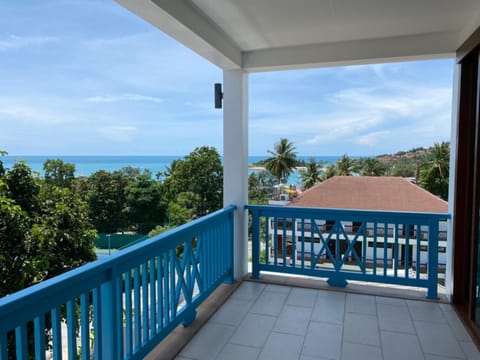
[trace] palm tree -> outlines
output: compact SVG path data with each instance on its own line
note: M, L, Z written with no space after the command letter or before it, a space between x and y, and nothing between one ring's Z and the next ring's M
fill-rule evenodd
M378 159L374 158L366 158L362 160L362 161L360 173L362 176L383 176L385 173L385 167Z
M329 164L326 168L324 173L322 177L322 181L323 181L337 175L337 169L335 165L336 164Z
M422 170L420 172L420 180L419 182L420 186L434 194L439 196L445 200L449 199L448 198L449 172L449 165L450 147L448 142L439 143L435 143L431 153L431 160L425 163Z
M295 148L292 143L285 138L281 138L279 142L274 145L274 150L267 150L273 156L265 160L265 165L267 170L280 182L286 182L289 176L293 171L296 164L296 155Z
M354 160L350 158L346 155L346 154L342 156L342 158L337 161L336 166L336 175L343 176L351 176L355 166L355 162Z
M322 181L320 164L315 161L315 159L310 159L310 160L306 167L306 170L302 171L300 174L302 185L305 189L311 188L313 186L317 183Z

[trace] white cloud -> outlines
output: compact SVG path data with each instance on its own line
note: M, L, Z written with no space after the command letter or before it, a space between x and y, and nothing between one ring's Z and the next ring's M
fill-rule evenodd
M97 129L98 133L99 133L109 140L116 142L129 142L133 140L134 135L137 130L137 128L133 126L105 126Z
M372 114L372 115L365 114L357 115L351 114L349 115L343 114L344 118L332 118L322 121L323 126L319 134L309 138L304 142L307 144L327 144L339 141L344 141L349 139L354 135L364 132L376 127L381 122L381 118L377 115Z
M133 94L129 94L111 95L97 96L89 97L85 99L86 102L101 103L107 103L127 101L139 101L143 102L164 103L165 99L157 97L149 96L138 94Z
M0 51L6 51L19 49L34 46L41 46L59 41L59 37L43 36L38 36L22 37L14 35L10 35L4 39L0 39Z
M39 125L54 125L72 120L70 117L59 116L59 114L47 109L41 107L29 105L5 105L0 108L0 120L21 122L25 123L29 123ZM0 105L2 102L0 98Z
M354 138L354 142L359 145L373 147L377 145L386 138L391 135L391 131L386 130L384 131L378 131L365 134Z

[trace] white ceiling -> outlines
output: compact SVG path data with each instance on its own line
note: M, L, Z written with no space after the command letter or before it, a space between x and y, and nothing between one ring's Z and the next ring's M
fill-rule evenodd
M457 48L480 23L480 0L182 0L116 0L120 3L211 61L224 68L243 68L247 71L260 71L264 70L400 60L404 59L452 56Z

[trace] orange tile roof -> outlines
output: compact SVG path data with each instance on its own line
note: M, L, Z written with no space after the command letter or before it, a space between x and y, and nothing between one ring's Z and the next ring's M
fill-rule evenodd
M342 176L335 176L307 190L295 201L288 204L289 206L304 207L327 208L361 209L368 210L402 211L409 212L423 212L448 213L448 203L440 198L403 178L399 177Z

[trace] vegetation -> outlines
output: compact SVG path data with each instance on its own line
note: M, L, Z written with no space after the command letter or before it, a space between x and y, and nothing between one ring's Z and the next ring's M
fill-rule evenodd
M163 182L165 199L169 204L173 202L188 210L190 219L205 215L219 209L223 206L223 167L221 161L220 156L215 148L205 146L197 148L183 159L174 161L166 173L159 175L164 178ZM174 215L169 211L169 217Z
M336 175L341 176L352 176L353 173L356 167L356 162L345 154L337 161L336 166L336 172L335 170Z
M435 143L433 147L426 148L417 147L407 151L400 151L394 154L384 154L374 157L354 159L345 154L334 164L329 164L324 168L322 163L317 163L312 158L307 164L302 160L296 159L295 147L288 139L282 138L279 143L275 144L275 151L268 151L274 156L256 164L263 164L272 176L280 182L286 182L286 178L290 175L294 166L298 166L301 160L306 169L300 172L302 187L306 189L333 176L350 176L354 175L367 176L398 176L412 178L419 186L444 199L448 199L449 159L450 148L448 142ZM261 202L263 195L257 193L259 179L253 178L249 180L250 198ZM264 194L268 191L264 190Z
M292 143L285 138L281 138L279 142L275 144L273 152L272 150L267 151L273 156L266 159L265 164L266 169L277 179L279 183L286 182L289 176L293 171L293 170L296 165L296 155L295 148Z
M317 183L322 181L322 177L321 164L319 163L314 159L310 159L309 163L306 166L306 170L300 172L300 175L302 183L303 188L307 189L312 187Z
M369 157L371 158L366 158L358 160L358 166L360 170L360 175L365 176L383 176L385 173L386 169L385 167L378 159Z
M449 163L450 151L449 144L445 142L440 143L436 143L429 153L427 160L421 167L420 174L419 185L432 193L437 195L446 200L448 199L449 175Z
M93 241L97 235L88 217L88 207L78 194L68 187L61 187L54 182L43 180L33 175L30 168L24 162L18 162L9 170L4 170L0 178L0 271L2 275L0 279L0 297L22 289L40 281L50 278L88 262L94 260L96 256L93 250ZM51 164L53 173L62 171ZM0 159L0 166L3 170L3 165Z
M269 199L271 199L274 194L274 186L277 180L273 176L271 173L262 171L257 173L251 173L249 176L248 181L249 201L251 204L255 204L259 205L263 204L267 204Z

